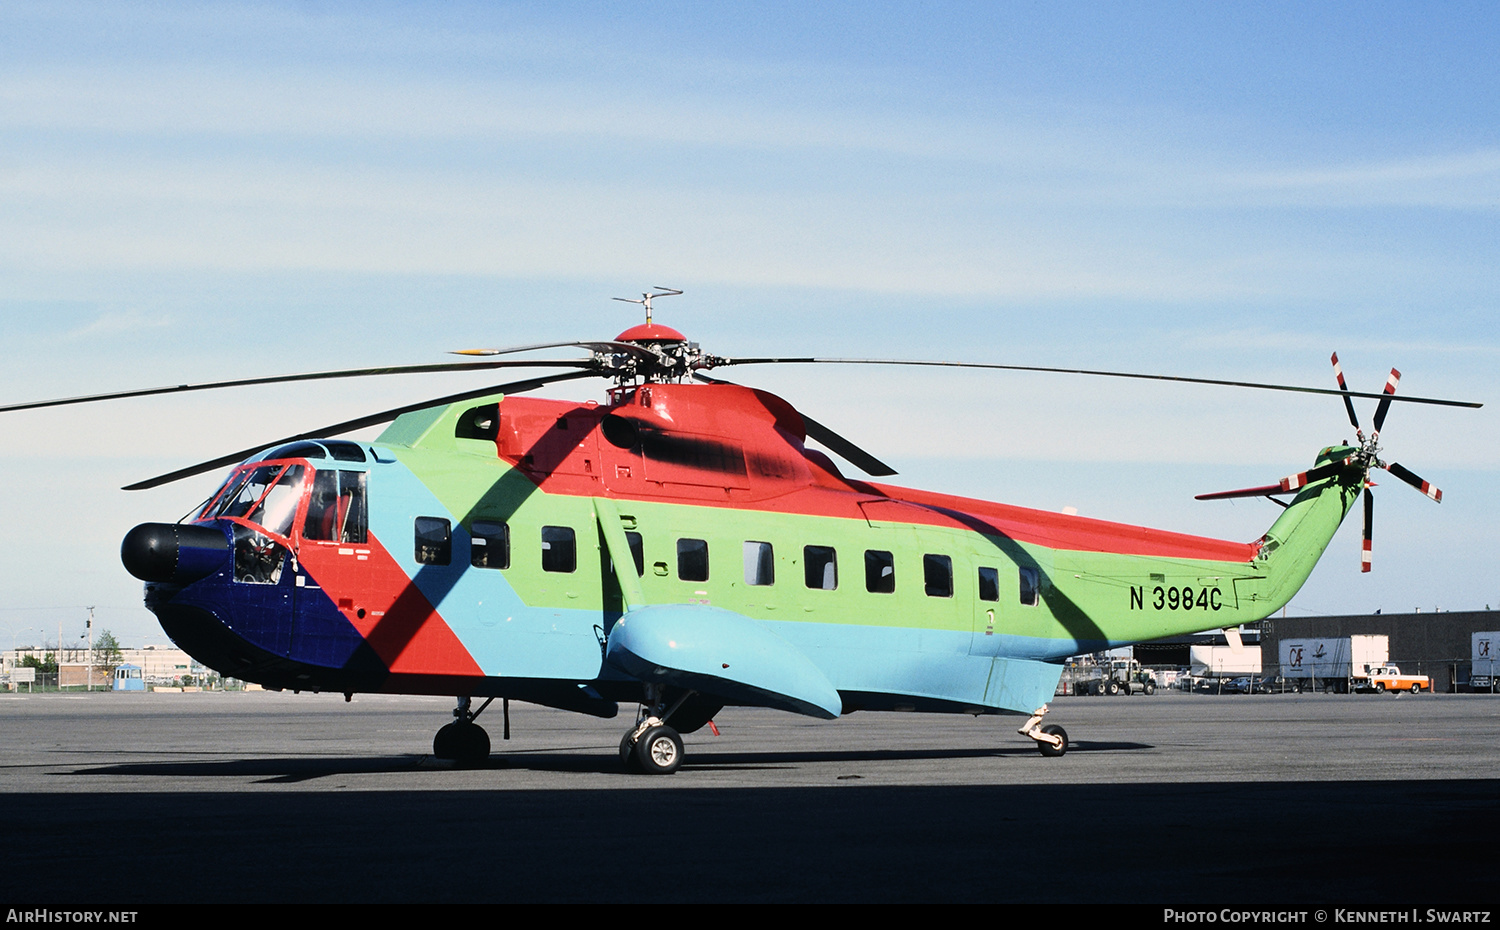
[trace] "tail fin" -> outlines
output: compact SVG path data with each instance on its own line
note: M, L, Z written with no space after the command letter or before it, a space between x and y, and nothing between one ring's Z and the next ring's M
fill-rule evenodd
M1265 574L1244 593L1263 610L1262 616L1267 616L1286 604L1303 585L1344 519L1352 509L1367 481L1367 468L1355 458L1360 448L1341 445L1324 449L1318 455L1314 468L1270 487L1285 490L1296 490L1296 496L1260 540L1257 562ZM1299 488L1296 479L1303 479Z

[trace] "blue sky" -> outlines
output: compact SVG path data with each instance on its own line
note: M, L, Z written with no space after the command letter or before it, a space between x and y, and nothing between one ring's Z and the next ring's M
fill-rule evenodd
M0 400L323 368L439 361L450 348L611 336L637 320L632 307L609 300L664 283L687 293L661 302L658 315L717 353L964 359L1332 385L1327 355L1337 349L1355 389L1377 390L1393 364L1407 392L1487 401L1481 412L1397 407L1385 428L1386 454L1445 489L1437 506L1387 477L1377 493L1375 573L1358 573L1358 522L1347 524L1291 610L1294 614L1498 606L1495 404L1500 404L1496 214L1500 204L1500 10L1489 4L753 4L18 4L0 9ZM1338 401L1052 377L920 371L755 369L752 377L893 463L911 485L1234 539L1255 539L1276 515L1266 502L1195 503L1193 493L1275 481L1350 432ZM129 495L120 485L258 441L484 382L453 376L275 388L4 416L0 466L0 631L21 642L79 634L86 604L129 644L163 639L116 554L130 525L177 518L211 490L215 477Z

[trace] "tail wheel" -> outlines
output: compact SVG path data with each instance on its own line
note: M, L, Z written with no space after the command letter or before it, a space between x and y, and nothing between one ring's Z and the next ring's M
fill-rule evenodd
M1420 683L1413 683L1410 687L1410 693L1414 694L1418 694L1422 691L1422 687Z
M1049 724L1040 728L1040 733L1054 735L1060 738L1060 745L1055 746L1045 741L1037 741L1037 745L1040 752L1044 757L1059 757L1065 754L1069 746L1069 740L1066 732L1061 726Z

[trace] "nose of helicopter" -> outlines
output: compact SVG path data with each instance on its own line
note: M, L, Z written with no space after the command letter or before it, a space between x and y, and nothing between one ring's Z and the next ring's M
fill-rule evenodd
M206 577L224 564L230 550L228 535L220 527L177 524L148 523L135 526L122 541L121 556L123 564L134 577L149 582L170 582L184 584Z

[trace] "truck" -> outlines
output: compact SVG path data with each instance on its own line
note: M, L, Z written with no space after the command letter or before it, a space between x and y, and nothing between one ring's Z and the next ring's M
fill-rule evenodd
M1424 675L1403 674L1397 666L1388 663L1371 669L1362 691L1372 691L1378 693L1406 691L1415 694L1432 690L1431 679Z
M1150 672L1142 668L1140 662L1133 658L1113 658L1101 666L1100 677L1077 682L1076 693L1081 695L1154 694L1157 688L1156 680Z
M1192 645L1189 650L1191 675L1195 678L1229 678L1245 676L1259 676L1262 672L1262 653L1259 645L1245 646L1237 649L1229 645Z
M1288 680L1296 681L1302 690L1331 690L1341 693L1374 689L1372 670L1388 666L1388 637L1384 635L1356 635L1334 638L1287 639L1280 642L1279 651L1281 675Z
M1472 636L1470 683L1470 691L1493 693L1498 690L1496 678L1500 673L1494 650L1496 645L1500 645L1500 632L1474 632Z

